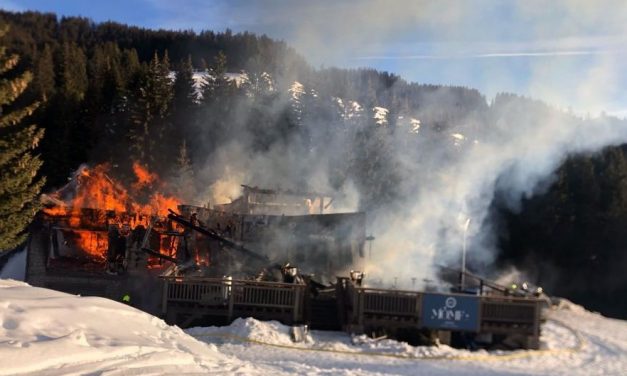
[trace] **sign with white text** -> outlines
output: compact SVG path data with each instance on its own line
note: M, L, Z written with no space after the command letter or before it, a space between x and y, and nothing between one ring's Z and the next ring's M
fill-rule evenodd
M424 294L422 304L422 326L433 329L461 330L462 331L479 331L479 296L468 296L437 294Z

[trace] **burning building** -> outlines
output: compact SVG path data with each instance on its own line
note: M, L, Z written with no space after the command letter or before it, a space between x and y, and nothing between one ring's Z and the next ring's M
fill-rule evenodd
M132 295L133 305L153 313L159 312L162 282L158 277L162 275L189 275L214 277L233 276L237 278L269 278L288 262L323 282L332 281L336 275L349 271L363 252L365 237L365 213L328 213L335 198L328 194L273 190L244 186L242 196L228 204L216 205L212 208L185 205L173 195L166 194L168 188L159 178L138 163L133 163L132 176L125 184L112 177L110 165L80 168L66 186L51 194L41 196L44 207L33 227L29 241L26 279L33 285L84 295L101 296L119 300L124 295Z

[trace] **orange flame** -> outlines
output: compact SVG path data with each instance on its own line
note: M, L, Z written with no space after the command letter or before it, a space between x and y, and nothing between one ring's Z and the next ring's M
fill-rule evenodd
M108 177L107 173L109 169L109 165L98 165L93 170L83 169L78 177L78 193L71 205L73 208L90 208L123 212L128 210L128 206L131 201L127 191L119 184Z
M99 260L104 261L106 257L106 253L108 246L108 240L107 235L92 231L76 230L72 232L76 237L74 240L79 247L84 251Z
M137 162L134 162L132 167L135 175L137 179L137 182L133 184L133 189L138 190L151 185L159 179L156 174L152 173L142 166Z
M144 192L149 188L154 188L162 185L157 175L136 162L132 164L136 181L130 185L130 192L120 182L113 179L108 175L111 167L107 164L103 164L90 168L83 167L77 172L74 180L75 190L73 197L63 205L58 205L43 209L46 214L52 216L69 216L68 223L74 234L73 240L83 251L99 259L105 260L108 246L108 233L89 231L81 228L83 217L82 209L95 209L115 212L110 218L101 218L100 226L105 230L111 223L120 226L127 225L131 230L140 225L147 227L151 217L166 217L169 209L176 209L181 202L178 198L155 191L150 194ZM161 249L161 253L170 253L169 249ZM142 193L147 199L141 200Z

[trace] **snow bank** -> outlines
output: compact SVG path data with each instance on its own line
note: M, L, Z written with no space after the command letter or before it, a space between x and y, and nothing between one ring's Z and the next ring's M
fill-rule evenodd
M252 344L265 344L273 346L290 347L301 349L323 350L327 352L350 353L389 354L394 356L411 358L456 356L471 354L467 351L455 349L448 346L423 346L417 347L411 346L406 343L388 339L373 339L363 335L351 336L343 332L315 331L309 332L304 341L296 343L292 341L290 332L291 328L276 321L261 321L251 318L238 318L231 325L222 327L198 327L185 330L191 336L209 342L222 341L233 341Z
M228 340L234 340L253 341L276 345L292 346L296 346L291 338L289 326L284 325L277 321L259 321L252 318L236 318L230 326L216 327L197 327L184 330L190 335L197 338L204 338L209 340L222 338ZM307 342L312 342L311 336L308 336Z
M203 343L187 335L177 327L168 326L162 320L128 306L103 298L75 296L46 289L32 287L22 282L0 279L0 374L36 373L49 375L94 372L126 371L138 374L189 373L203 373L230 370L251 374L258 372L250 365L219 353L214 345Z
M570 301L570 300L563 298L556 298L552 299L552 301L553 306L554 310L566 310L575 312L579 313L583 313L588 312L585 308Z

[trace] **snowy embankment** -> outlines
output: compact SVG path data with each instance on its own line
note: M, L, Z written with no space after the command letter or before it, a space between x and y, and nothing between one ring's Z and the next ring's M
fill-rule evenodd
M627 375L627 322L608 319L566 302L560 308L550 312L548 322L543 326L542 351L472 352L447 347L414 347L392 340L374 340L361 336L352 337L344 333L312 331L302 343L292 343L288 327L275 322L262 322L251 319L238 319L229 327L192 328L185 331L167 325L161 320L122 304L101 298L79 297L44 289L31 287L21 282L0 280L0 374L30 373L39 375L76 374L152 374L217 373L254 374L367 375L390 374L413 375L485 375L508 374Z
M0 374L11 374L30 373L39 375L82 374L89 372L112 374L141 374L230 372L257 373L249 364L220 353L215 346L200 342L186 334L180 328L169 326L156 317L107 299L92 297L79 297L46 289L32 287L20 282L0 279Z

